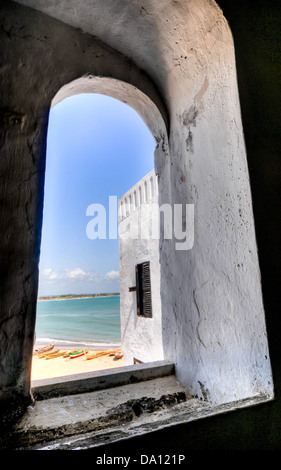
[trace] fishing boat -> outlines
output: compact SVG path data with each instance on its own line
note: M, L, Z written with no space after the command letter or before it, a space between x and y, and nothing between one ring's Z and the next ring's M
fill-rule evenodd
M38 353L38 358L45 358L47 354L48 355L50 356L56 354L59 350L60 349L56 349L54 350L49 351L39 354Z
M108 351L103 351L88 353L86 357L87 360L89 360L93 359L107 355L111 355L112 353L112 351L110 350Z
M76 358L88 353L89 348L88 348L84 350L82 350L79 352L72 354L69 355L70 359Z
M34 355L43 354L45 352L51 351L54 347L56 343L54 342L55 343L51 343L45 346L38 348L37 347L34 351Z
M59 349L59 351L52 354L47 354L45 355L45 359L51 359L55 358L60 357L67 352L65 350L61 351Z
M71 355L75 355L81 351L80 347L79 349L74 350L67 352L64 354L63 355L64 358L67 358L71 356Z

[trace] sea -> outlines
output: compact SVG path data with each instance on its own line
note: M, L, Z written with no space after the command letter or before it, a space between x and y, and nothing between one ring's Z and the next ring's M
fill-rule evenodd
M94 350L111 348L117 347L121 345L120 304L120 296L114 296L96 297L67 299L59 300L41 300L37 302L37 309L35 335L35 343L36 347L43 346L52 342L56 342L56 346L63 348L74 348L84 346Z

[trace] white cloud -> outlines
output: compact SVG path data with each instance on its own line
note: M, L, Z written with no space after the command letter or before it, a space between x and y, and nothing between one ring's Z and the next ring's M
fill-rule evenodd
M99 279L96 273L92 272L86 272L82 269L78 267L72 270L66 269L64 270L66 274L65 273L65 277L66 279L77 280L92 281L96 281Z
M105 275L105 279L107 280L111 280L109 281L119 279L119 271L115 271L113 270L109 272Z
M71 279L84 279L87 277L87 273L80 268L76 268L72 270L65 269L66 274L66 278Z
M51 268L47 269L44 269L44 270L40 272L40 275L43 277L48 277L51 272L52 272Z
M102 276L100 276L94 272L86 272L79 267L73 269L69 269L65 268L63 271L58 274L50 268L43 269L40 273L41 280L49 283L52 281L57 280L78 281L92 282L94 281L98 282L102 280ZM115 271L112 271L106 275L108 280L116 279L119 277L119 273Z
M48 280L53 280L58 278L57 272L56 274L51 268L47 268L40 272L40 275L44 278Z
M58 278L58 277L57 273L53 272L52 271L49 277L50 280L53 280Z

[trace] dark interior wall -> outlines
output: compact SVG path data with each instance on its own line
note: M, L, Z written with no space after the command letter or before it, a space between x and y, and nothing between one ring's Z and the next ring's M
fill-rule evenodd
M0 9L0 71L0 146L1 150L0 167L0 199L1 203L0 242L0 413L6 410L8 402L15 411L19 402L29 403L31 399L30 392L30 376L36 312L38 277L38 269L40 250L44 185L46 139L49 109L53 98L63 85L83 76L104 76L123 81L142 91L161 110L165 110L162 101L155 87L147 75L130 60L105 45L94 37L34 10L6 0L1 0Z

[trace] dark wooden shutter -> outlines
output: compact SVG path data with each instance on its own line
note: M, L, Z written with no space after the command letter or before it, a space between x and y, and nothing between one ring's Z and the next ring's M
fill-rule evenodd
M142 268L143 296L143 316L151 318L152 316L152 308L151 289L150 268L150 262L146 262L142 264Z
M136 269L135 267L136 273L136 289L137 307L137 315L141 315L141 300L140 302L141 294L141 287L139 271L139 265L136 265Z
M137 307L137 315L149 318L153 317L152 316L152 307L151 290L150 267L150 262L145 262L136 266L136 285Z

